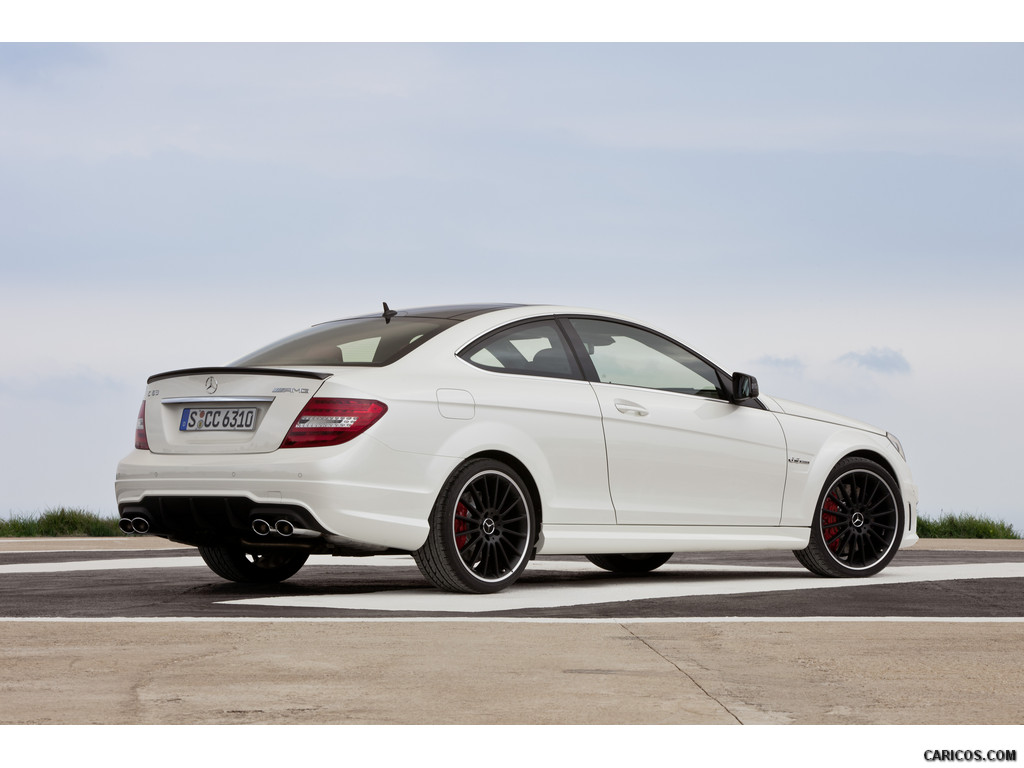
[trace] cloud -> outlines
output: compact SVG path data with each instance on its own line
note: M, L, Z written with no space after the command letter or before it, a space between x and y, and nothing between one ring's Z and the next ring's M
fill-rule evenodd
M850 352L838 358L838 362L847 362L877 372L887 374L909 374L912 368L902 353L888 348L872 348L866 352Z
M801 373L806 367L805 363L799 358L795 357L785 357L785 358L768 355L755 360L756 364L775 369L792 373Z

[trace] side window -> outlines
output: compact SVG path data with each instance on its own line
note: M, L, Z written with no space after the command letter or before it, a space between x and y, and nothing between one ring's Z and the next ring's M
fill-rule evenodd
M476 366L487 370L519 374L564 378L581 378L578 368L554 321L539 321L505 328L489 335L471 345L460 353L461 357Z
M631 326L609 321L571 318L570 322L582 341L601 382L648 388L722 399L726 399L714 368L682 347L659 335Z

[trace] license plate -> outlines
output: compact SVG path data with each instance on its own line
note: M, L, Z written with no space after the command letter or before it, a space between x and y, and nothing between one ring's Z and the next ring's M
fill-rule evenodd
M187 432L212 431L254 431L259 408L251 407L238 408L226 407L219 408L187 408L183 409L178 431Z

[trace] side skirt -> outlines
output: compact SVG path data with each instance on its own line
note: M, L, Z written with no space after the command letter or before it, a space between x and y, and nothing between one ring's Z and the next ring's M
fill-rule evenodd
M622 526L618 525L545 525L537 549L538 554L552 555L589 554L615 554L672 552L750 550L802 550L809 544L810 528L801 527Z

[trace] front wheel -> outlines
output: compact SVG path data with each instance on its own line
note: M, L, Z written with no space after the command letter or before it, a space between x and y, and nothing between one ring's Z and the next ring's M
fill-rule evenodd
M853 457L840 461L826 480L812 521L809 544L806 549L794 552L799 562L809 570L819 575L833 577L861 577L873 575L885 568L895 555L902 539L904 520L902 500L898 484L882 466L871 460Z
M653 553L649 554L598 554L586 555L587 559L596 566L611 572L621 574L638 574L652 571L661 566L671 558L672 553Z
M436 586L447 591L474 593L495 593L513 584L525 569L537 538L534 505L526 484L514 470L501 462L489 459L477 459L466 462L452 474L441 493L430 516L430 531L424 545L412 555L422 574Z
M200 555L212 571L226 580L242 583L276 583L288 579L300 570L310 555L307 551L271 551L264 554L254 554L245 552L241 547L228 545L198 546Z

